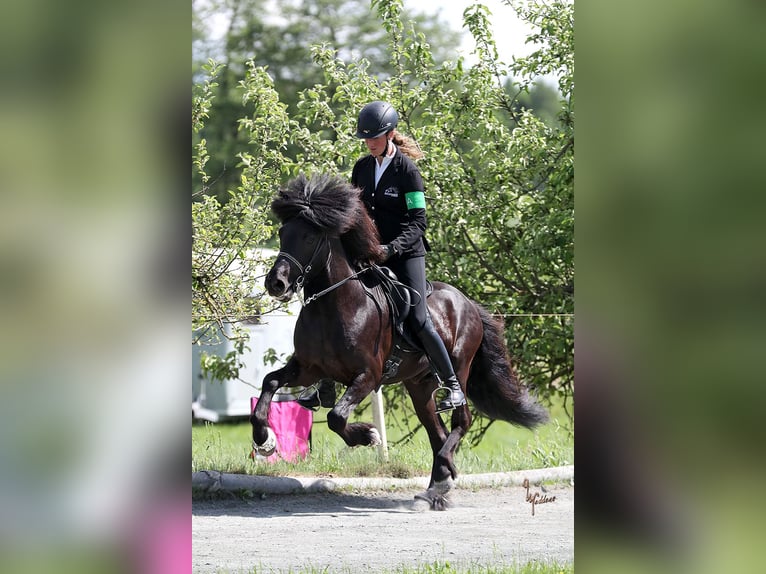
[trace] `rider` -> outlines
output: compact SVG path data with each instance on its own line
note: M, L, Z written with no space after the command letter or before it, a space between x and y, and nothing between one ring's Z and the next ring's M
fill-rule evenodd
M409 325L421 342L442 384L449 393L436 405L437 412L451 410L467 403L444 343L436 331L426 305L425 253L429 248L424 236L427 223L424 187L420 172L410 157L417 159L424 156L415 142L397 132L398 113L390 103L376 100L364 106L358 116L356 136L364 140L370 153L357 161L352 172L352 184L361 189L364 203L380 234L386 265L394 271L400 281L418 293L412 297L413 306L408 317ZM319 392L299 400L302 405L311 408L319 405L328 406L326 385L335 385L329 381L320 385Z

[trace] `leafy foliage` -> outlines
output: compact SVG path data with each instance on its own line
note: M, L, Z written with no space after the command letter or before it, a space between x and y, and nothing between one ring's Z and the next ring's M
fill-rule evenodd
M247 335L240 327L240 322L273 309L275 304L255 287L263 277L267 262L258 247L274 234L274 226L264 208L282 178L281 167L285 160L275 142L286 141L290 123L283 105L279 101L270 78L263 69L251 67L244 84L247 98L255 101L253 114L239 121L248 133L264 136L250 138L250 151L239 155L239 159L243 168L239 187L229 192L229 199L224 205L213 195L204 194L204 187L196 192L200 199L192 203L193 241L192 248L192 326L195 343L214 343L223 335L235 341L235 355L224 358L203 354L203 373L221 378L235 378L241 365L235 356L243 351ZM212 63L205 68L209 78L195 89L192 112L194 133L198 136L212 98L213 78L221 67ZM203 183L209 179L204 169L207 154L204 139L198 137L193 164L201 172Z
M241 85L249 114L238 122L240 131L248 136L248 151L238 154L243 173L240 186L230 193L225 205L207 195L194 205L194 319L196 327L239 320L264 309L264 302L253 296L254 263L245 257L246 251L271 239L274 229L263 206L281 182L301 171L336 173L349 177L353 162L364 152L353 135L356 112L374 98L391 101L400 113L400 131L413 136L427 155L418 162L426 184L429 224L427 234L433 249L428 259L430 277L450 282L505 320L509 347L523 379L542 397L573 396L573 251L574 197L573 6L566 2L528 2L517 6L517 12L539 30L527 40L541 45L530 57L500 62L489 25L489 10L477 3L464 12L464 21L476 41L477 63L469 67L463 60L437 62L424 35L402 17L402 0L371 0L387 39L391 73L385 79L372 74L369 59L344 57L329 42L312 46L311 55L322 79L298 93L294 109L281 101L266 69L251 62ZM556 119L543 121L525 103L539 74L557 73L561 111ZM204 170L204 160L197 153L197 168ZM204 103L205 82L199 89ZM394 401L402 396L391 391Z
M323 68L312 64L311 47L325 44L334 48L341 59L350 62L365 59L371 74L377 79L388 77L392 72L386 31L371 9L370 0L282 0L278 2L263 0L205 0L194 7L196 39L193 45L193 64L211 58L226 63L220 74L218 96L213 104L214 120L205 127L205 136L212 151L209 167L214 178L208 191L224 203L228 200L227 190L238 183L240 168L231 160L249 148L247 133L239 129L238 119L243 112L250 114L253 100L242 103L242 83L250 66L266 69L281 100L293 112L302 92L323 81ZM458 34L435 17L405 15L430 37L433 58L442 61L458 41ZM224 22L222 36L217 40L206 38L205 20ZM293 158L301 151L300 145L288 142L284 153ZM308 127L320 130L324 128L320 117ZM201 69L193 67L193 73L199 82L204 75Z

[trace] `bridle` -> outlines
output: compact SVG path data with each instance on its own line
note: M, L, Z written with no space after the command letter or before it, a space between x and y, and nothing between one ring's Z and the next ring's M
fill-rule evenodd
M302 289L304 284L312 269L313 264L322 246L326 243L328 243L327 236L323 234L320 241L317 244L308 262L305 267L292 255L284 251L278 251L277 260L280 258L286 258L290 264L295 266L299 270L299 274L293 282L288 286L297 293ZM330 251L328 248L328 256L325 266L329 263L330 255Z
M292 255L283 251L278 251L277 260L282 256L286 259L299 270L299 276L289 285L300 299L299 291L303 289L305 283L308 278L315 260L323 244L329 244L327 235L322 234L322 239L316 246L312 255L305 267ZM371 266L367 266L321 291L310 296L309 298L301 302L304 307L322 296L338 288L350 280L355 278L371 268ZM328 248L328 254L324 266L328 267L333 252Z

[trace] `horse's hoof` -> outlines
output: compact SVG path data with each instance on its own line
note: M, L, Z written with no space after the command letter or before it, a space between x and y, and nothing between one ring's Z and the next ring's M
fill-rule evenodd
M444 511L453 506L447 494L438 494L432 488L422 493L415 495L415 500L413 504L413 508L420 511L428 509L438 511Z
M266 428L267 433L267 437L263 444L258 445L253 440L253 449L257 454L262 456L267 457L273 454L276 450L277 444L276 435L270 427Z
M452 507L452 503L449 497L449 492L452 490L453 482L451 478L435 483L424 492L419 494L415 495L416 505L422 506L422 502L417 501L424 501L431 510L443 511Z
M451 500L446 496L437 496L432 502L432 510L443 511L447 510L453 506Z

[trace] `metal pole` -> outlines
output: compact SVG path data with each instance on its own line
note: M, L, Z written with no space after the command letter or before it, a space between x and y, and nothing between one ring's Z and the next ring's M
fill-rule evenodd
M371 400L373 415L373 421L380 434L381 443L378 447L379 457L382 462L388 462L388 453L386 427L384 417L382 389L372 393Z

